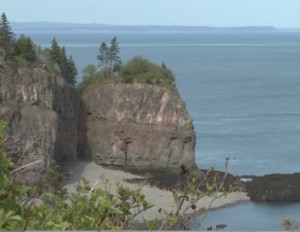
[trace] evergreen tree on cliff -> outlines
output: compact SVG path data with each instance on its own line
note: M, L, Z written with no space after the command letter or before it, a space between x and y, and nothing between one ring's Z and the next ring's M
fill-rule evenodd
M75 63L70 55L70 58L67 57L65 47L60 48L55 38L54 38L51 43L50 56L50 60L54 63L52 64L57 64L61 73L62 77L69 83L73 85L75 85L76 81L77 71Z
M108 65L108 59L109 55L108 53L109 49L106 44L105 42L102 42L99 49L100 54L97 57L100 62L98 66L104 68Z
M76 77L78 73L76 67L75 63L71 55L69 58L67 57L65 47L62 47L61 50L59 65L62 73L62 77L69 83L73 85L77 84L76 83Z
M75 63L71 55L68 60L67 58L67 65L66 63L67 67L66 65L67 73L66 78L67 82L73 85L77 84L76 83L76 77L78 73Z
M110 76L112 73L112 72L120 67L122 63L119 54L120 50L118 42L116 37L114 37L111 39L110 46L107 46L105 42L102 42L99 49L100 54L97 57L99 61L100 61L99 66L103 68L109 68L108 73Z
M2 13L1 17L0 26L0 61L2 61L2 65L4 64L11 59L15 41L15 36L11 29L5 13Z
M113 37L111 40L111 47L110 45L108 56L109 54L108 60L109 58L109 65L111 70L113 70L121 65L121 60L119 55L120 51L119 45L116 37Z
M50 56L50 60L54 63L55 63L59 64L61 59L61 51L55 38L54 37L51 43Z
M17 39L13 52L13 56L15 57L19 57L25 60L30 64L32 64L37 60L37 56L35 51L34 46L30 38L23 35L21 35L20 38Z
M65 47L61 47L63 48L59 48L58 52L59 52L58 60L57 62L59 66L61 71L62 77L67 80L69 78L66 78L68 74L68 72L67 65L68 61L66 53Z

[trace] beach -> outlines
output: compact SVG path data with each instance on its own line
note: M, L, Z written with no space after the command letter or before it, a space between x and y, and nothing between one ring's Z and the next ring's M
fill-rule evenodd
M158 209L162 209L171 212L171 211L175 212L176 208L176 204L173 198L172 192L169 190L165 190L145 184L141 185L142 184L128 183L126 180L138 178L141 179L145 177L126 172L121 170L115 170L102 167L91 161L75 161L67 167L67 177L65 181L65 188L70 192L74 192L76 184L78 184L82 177L90 181L90 185L94 188L108 189L112 194L116 193L116 185L120 184L131 189L141 188L142 192L150 203L154 205L153 207L142 213L136 218L137 222L142 222L143 218L150 219L155 219L153 218L161 219L162 216ZM223 207L240 202L249 200L245 192L236 192L228 194L225 198L225 195L217 199L210 205L213 198L207 197L202 198L197 204L197 208L210 208L211 209Z

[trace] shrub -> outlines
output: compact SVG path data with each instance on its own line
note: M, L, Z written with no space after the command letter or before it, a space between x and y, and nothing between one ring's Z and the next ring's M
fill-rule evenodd
M146 59L139 57L135 57L121 68L121 81L128 83L128 79L131 82L137 82L151 84L156 85L172 90L176 90L175 83L175 79L170 69L167 68L164 64L161 66L152 63Z
M105 68L97 72L95 65L89 65L83 69L83 80L79 87L82 91L88 86L92 85L105 83L110 82L121 82L129 84L136 83L144 83L153 85L157 85L170 90L176 91L175 79L170 69L167 68L164 63L160 66L152 63L146 59L139 57L135 57L123 66L119 66L112 74L110 69Z

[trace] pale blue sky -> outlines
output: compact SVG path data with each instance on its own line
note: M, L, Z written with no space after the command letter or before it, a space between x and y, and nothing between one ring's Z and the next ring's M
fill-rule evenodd
M64 22L89 23L101 23L115 25L187 25L210 26L264 26L287 27L300 27L300 0L0 0L0 12L5 12L10 21L41 21Z

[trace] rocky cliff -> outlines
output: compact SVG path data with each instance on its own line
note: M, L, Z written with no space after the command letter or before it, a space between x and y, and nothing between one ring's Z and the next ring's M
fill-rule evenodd
M38 183L49 166L49 161L52 157L57 160L69 159L77 156L78 126L79 96L75 88L66 83L61 77L53 75L42 69L38 68L32 70L26 69L11 70L4 73L0 74L0 118L8 122L8 126L7 135L12 139L9 143L8 152L11 157L18 163L18 167L37 161L40 161L31 166L18 171L18 178L23 182Z
M122 84L110 83L92 86L85 90L81 97L73 86L66 83L63 79L40 68L11 70L0 73L0 119L8 122L7 136L11 138L9 142L8 153L17 163L19 167L38 161L38 162L17 172L19 180L23 182L38 183L49 166L49 162L52 158L58 161L72 159L76 157L92 157L98 164L114 166L146 168L177 168L184 163L187 167L195 166L194 152L195 138L192 121L178 93L157 86L146 84Z
M98 164L119 166L136 167L178 168L182 164L189 166L194 166L195 162L194 156L195 134L193 127L192 120L187 111L184 103L177 93L157 86L144 84L124 84L109 83L86 89L82 96L83 107L82 111L83 115L81 124L80 155L92 157Z

